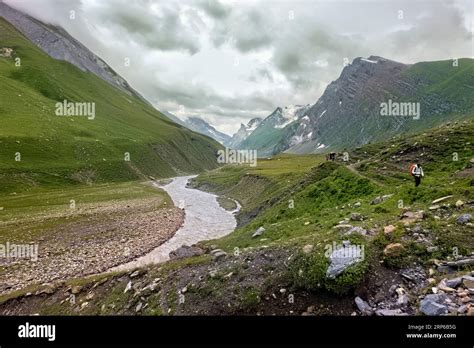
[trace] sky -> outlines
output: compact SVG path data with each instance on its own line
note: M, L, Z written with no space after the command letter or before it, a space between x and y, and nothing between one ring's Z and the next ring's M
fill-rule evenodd
M160 110L170 112L181 118L199 116L220 130L231 135L244 123L255 117L267 117L277 106L314 104L330 82L338 78L346 61L350 62L356 57L379 56L408 64L423 61L441 60L468 57L474 58L474 0L374 0L368 1L328 0L92 0L3 0L8 4L46 22L61 26L104 60L146 98Z

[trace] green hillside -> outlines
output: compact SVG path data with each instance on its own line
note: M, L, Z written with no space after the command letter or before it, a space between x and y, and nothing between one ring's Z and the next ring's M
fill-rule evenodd
M169 177L185 173L195 173L217 167L215 154L220 145L211 139L188 130L171 122L159 112L136 97L127 95L90 73L83 72L69 63L52 59L24 37L6 21L0 18L0 48L12 48L12 57L0 57L0 116L2 123L0 135L0 177L3 183L0 187L0 192L24 191L36 186L59 187L70 184L135 180L144 176ZM65 117L55 115L55 103L65 101L95 103L95 119L89 119L84 116ZM16 58L21 58L21 66L15 66ZM126 161L126 153L130 153L130 161Z

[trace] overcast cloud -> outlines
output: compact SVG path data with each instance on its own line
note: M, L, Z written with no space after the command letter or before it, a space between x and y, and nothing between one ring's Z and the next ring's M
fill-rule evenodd
M474 58L473 33L473 0L422 1L418 0L395 1L233 0L210 1L202 0L3 0L11 5L52 24L60 25L107 62L160 110L167 110L181 117L199 116L230 135L237 130L240 124L256 116L265 117L278 106L314 103L323 92L327 84L339 76L345 59L352 61L354 57L376 55L406 63L467 57ZM126 66L125 59L130 59L130 66ZM75 11L75 18L71 19L71 11Z

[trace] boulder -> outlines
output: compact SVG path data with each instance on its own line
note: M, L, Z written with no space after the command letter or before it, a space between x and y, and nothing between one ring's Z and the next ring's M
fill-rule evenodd
M420 303L420 310L423 314L431 316L436 316L440 315L447 314L448 310L446 305L444 304L445 296L438 294L430 294L425 297Z
M358 263L362 261L364 257L364 253L363 249L359 246L351 245L349 241L344 241L342 246L338 246L335 250L331 250L331 254L329 255L329 259L330 263L327 269L326 274L326 278L333 279L337 276L345 271L349 267Z
M462 282L462 277L458 277L450 279L445 279L443 280L445 285L448 287L453 288L457 288Z
M349 224L339 224L335 226L332 228L343 231L345 230L349 230L354 227L353 226Z
M385 234L389 234L393 233L396 229L397 228L393 225L389 225L384 227L384 232Z
M205 252L204 250L198 247L194 246L187 246L185 245L169 253L169 256L171 260L176 260L191 257L203 255Z
M213 260L217 262L223 259L227 256L227 253L224 251L220 249L216 249L211 251L211 255L213 255Z
M309 244L305 245L302 249L303 253L308 254L312 252L314 247L313 245Z
M351 213L350 220L353 221L361 221L365 218L361 215L363 214L357 213Z
M368 303L359 297L355 297L355 302L357 306L361 313L365 315L370 316L374 313L373 310Z
M439 290L441 290L445 292L454 292L457 291L453 288L446 285L446 280L442 280L437 286Z
M367 230L366 230L361 227L356 226L354 227L353 227L348 231L343 234L345 235L358 234L363 235L367 235Z
M259 236L263 235L264 231L265 233L265 229L264 227L260 227L252 234L252 238L255 238Z
M462 282L465 287L469 289L473 289L474 287L474 276L463 276L462 278Z
M472 215L467 213L459 216L456 220L457 223L463 225L461 224L465 224L471 221L472 219Z
M403 245L400 243L392 243L388 245L387 245L384 250L384 255L388 257L395 257L401 255L405 249Z

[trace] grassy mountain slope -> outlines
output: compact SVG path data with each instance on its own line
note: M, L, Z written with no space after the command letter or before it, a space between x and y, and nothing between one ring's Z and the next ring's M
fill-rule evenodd
M1 192L23 191L38 185L59 186L78 183L134 180L148 174L158 177L168 177L184 173L194 173L217 167L215 154L220 145L210 139L171 122L159 112L138 98L130 96L114 88L91 73L85 73L68 63L52 59L30 42L6 21L0 18L0 48L13 48L13 56L9 58L0 57L0 89L2 129L0 135L0 176L4 184L0 188ZM65 99L71 102L95 102L96 117L91 121L83 116L66 117L55 115L55 104ZM21 67L15 66L15 58L21 58ZM15 161L15 155L19 151L22 161ZM130 161L124 161L126 152L130 153Z

